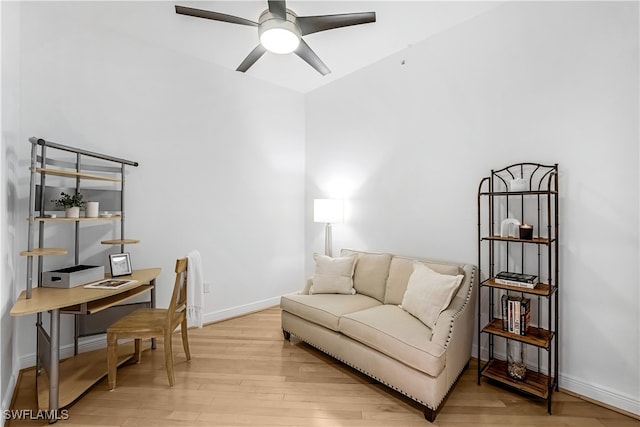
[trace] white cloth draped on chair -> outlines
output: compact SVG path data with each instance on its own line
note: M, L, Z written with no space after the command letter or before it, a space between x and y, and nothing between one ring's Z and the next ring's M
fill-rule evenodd
M187 320L188 326L195 326L201 328L203 325L203 303L204 297L202 264L200 252L194 249L187 256L188 261L187 270Z

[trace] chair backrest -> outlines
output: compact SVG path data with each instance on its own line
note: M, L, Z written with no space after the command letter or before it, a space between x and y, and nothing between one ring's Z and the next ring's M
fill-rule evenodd
M174 329L186 315L187 305L187 272L188 262L187 258L183 258L176 261L175 271L176 275L175 280L174 287L169 307L167 313L167 325L170 329Z

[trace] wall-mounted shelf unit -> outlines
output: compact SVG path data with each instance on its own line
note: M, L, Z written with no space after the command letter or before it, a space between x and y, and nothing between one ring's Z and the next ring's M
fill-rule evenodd
M544 165L536 163L519 163L497 170L492 170L490 175L481 180L478 191L478 264L481 283L478 301L478 385L484 377L547 401L547 411L551 414L552 392L558 390L558 377L559 259L558 255L559 215L558 165ZM535 275L538 283L530 285L520 282L513 284L499 283L499 272ZM520 347L520 361L527 367L523 379L510 370L509 347ZM519 223L533 225L533 236L522 235L516 230L505 233L504 223ZM513 328L511 322L515 317L517 328L526 321L524 315L509 316L517 309L530 314L531 324L524 334ZM521 308L524 301L530 305L530 310ZM516 301L509 312L510 300Z

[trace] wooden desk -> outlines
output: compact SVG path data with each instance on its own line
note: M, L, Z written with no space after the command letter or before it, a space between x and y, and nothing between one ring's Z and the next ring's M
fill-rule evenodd
M67 289L41 287L33 289L31 299L26 299L26 291L22 292L10 312L13 317L46 312L50 312L50 326L48 334L41 323L37 323L37 370L44 366L47 377L42 383L47 393L42 394L38 389L38 395L48 396L48 407L43 407L47 402L39 403L39 408L55 411L73 402L107 373L106 352L104 356L103 369L94 360L90 365L98 367L89 375L82 375L83 381L79 384L76 377L72 376L61 377L59 373L68 371L73 372L79 366L78 361L86 357L80 354L60 362L59 358L60 316L61 312L77 314L92 314L116 305L147 292L151 293L151 306L155 308L155 280L160 273L161 268L150 268L135 271L129 276L118 277L125 280L136 280L136 283L115 290L89 289L79 286ZM123 363L129 358L124 356L119 363ZM63 369L68 365L70 369Z

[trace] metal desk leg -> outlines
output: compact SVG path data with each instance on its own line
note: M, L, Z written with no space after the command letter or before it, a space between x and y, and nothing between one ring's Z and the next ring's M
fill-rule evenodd
M151 300L151 308L156 308L156 287L155 289L156 284L156 280L155 278L150 281L150 285L152 286L150 298ZM156 348L156 339L152 337L151 342L151 348L155 350Z
M50 336L51 340L50 351L49 382L49 409L53 414L57 414L59 407L59 352L60 330L60 309L53 309L50 313Z

